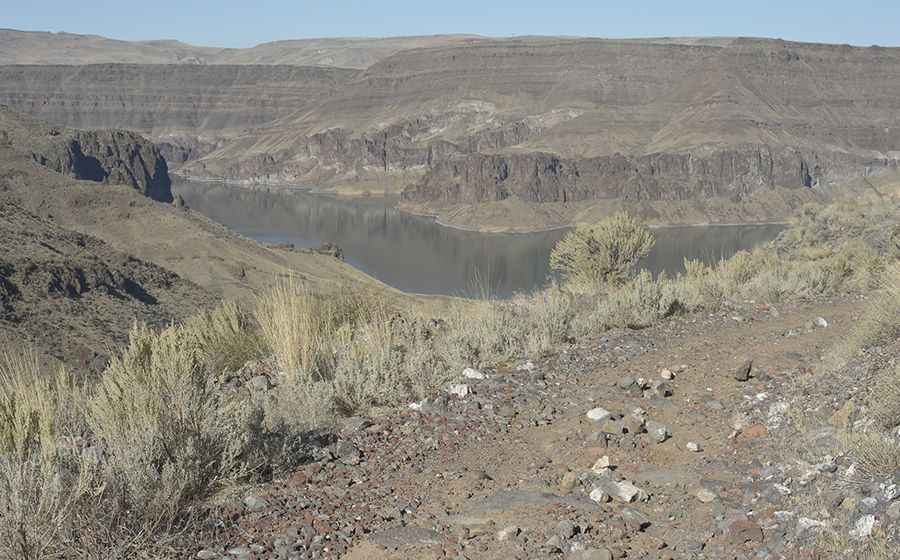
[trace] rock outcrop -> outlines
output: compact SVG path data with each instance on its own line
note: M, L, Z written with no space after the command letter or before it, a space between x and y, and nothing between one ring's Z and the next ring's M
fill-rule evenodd
M7 142L20 153L27 153L36 162L54 171L79 179L109 184L130 186L148 197L161 202L172 202L171 182L167 165L158 148L146 139L133 132L121 130L84 131L52 127L30 118L20 116L5 108L0 108L0 127L6 134Z
M826 180L837 181L858 172L869 161L850 155L829 153L829 157L791 148L775 148L764 145L747 145L724 150L711 150L707 153L658 153L639 156L614 155L594 158L570 159L546 153L491 155L477 153L440 160L432 166L420 183L404 190L403 199L414 202L475 203L501 201L511 197L534 203L555 202L565 203L602 199L617 199L629 201L682 200L722 197L739 203L755 190L776 187L811 188Z

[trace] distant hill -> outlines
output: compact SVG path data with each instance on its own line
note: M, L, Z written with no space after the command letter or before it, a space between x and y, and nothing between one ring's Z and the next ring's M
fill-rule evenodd
M454 35L386 38L330 38L277 41L242 49L195 46L173 40L139 41L125 41L90 35L0 29L0 64L77 65L111 63L150 64L228 64L267 65L310 65L364 68L401 50L469 42L479 37L471 35Z

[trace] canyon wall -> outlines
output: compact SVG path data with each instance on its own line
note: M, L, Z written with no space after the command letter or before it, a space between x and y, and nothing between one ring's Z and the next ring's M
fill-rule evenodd
M466 38L417 44L375 57L365 69L262 65L164 65L0 66L0 102L58 124L91 128L118 126L148 134L184 176L250 183L309 184L325 188L402 190L408 204L474 204L514 197L533 204L607 199L668 200L719 197L737 201L770 188L813 189L884 168L896 168L900 152L900 49L793 43L778 40L738 38L615 40L540 37L507 39ZM299 46L285 43L275 60Z

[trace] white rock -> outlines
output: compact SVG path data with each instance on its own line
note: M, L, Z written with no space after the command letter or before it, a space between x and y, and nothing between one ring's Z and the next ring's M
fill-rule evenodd
M733 429L737 431L740 431L744 429L752 423L752 419L747 413L743 412L737 412L732 415L730 420L730 424Z
M660 373L660 375L663 379L668 380L673 380L675 376L673 372L669 369L667 368L663 368Z
M525 371L530 372L536 369L536 365L531 361L528 361L523 364L519 365L517 368L518 371Z
M626 503L630 503L636 500L642 493L640 489L627 481L616 482L611 480L608 480L599 482L598 488L612 497L618 500Z
M246 508L250 511L254 512L262 510L268 507L268 502L260 497L253 495L248 495L243 501Z
M823 527L826 525L823 522L809 518L803 517L799 517L797 524L797 533L800 534L812 529L818 529Z
M876 523L875 515L869 515L865 515L858 519L854 527L850 532L850 536L856 539L864 539L871 535L872 532Z
M787 486L783 484L777 484L777 483L772 486L783 496L788 496L792 494L792 493L791 489Z
M452 395L458 396L460 398L465 398L469 393L469 389L468 385L464 384L452 384L448 389L448 393Z
M469 379L478 380L482 380L486 379L486 375L479 371L475 369L471 368L465 368L462 373L465 378Z
M814 320L815 325L820 328L827 328L829 325L828 321L822 317L816 317Z
M690 441L685 445L688 450L696 453L702 451L702 446L698 443Z
M594 488L589 495L591 500L597 503L605 503L611 500L609 495L600 488Z
M774 511L774 518L780 522L784 522L794 518L797 514L795 512L787 510L782 510L778 511Z
M411 410L417 411L421 410L424 404L424 400L420 402L412 402L408 404L408 408Z
M710 503L716 500L717 498L716 494L709 490L704 488L700 488L695 495L698 500L703 503Z
M516 537L520 533L520 529L517 525L512 525L500 530L496 533L497 540L503 542Z
M599 474L603 474L609 470L611 466L611 462L608 456L604 455L597 460L591 468L592 471Z
M586 415L588 419L598 422L601 422L611 417L613 415L609 411L601 407L597 407L588 411Z

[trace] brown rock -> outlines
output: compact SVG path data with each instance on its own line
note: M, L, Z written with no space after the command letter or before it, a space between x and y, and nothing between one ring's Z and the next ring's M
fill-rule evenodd
M749 543L758 544L764 541L763 531L757 522L749 519L744 519L733 522L729 527L726 534L729 544L736 546L740 546Z
M747 360L736 369L734 373L734 377L737 381L744 382L748 381L753 367L753 363L752 360Z

